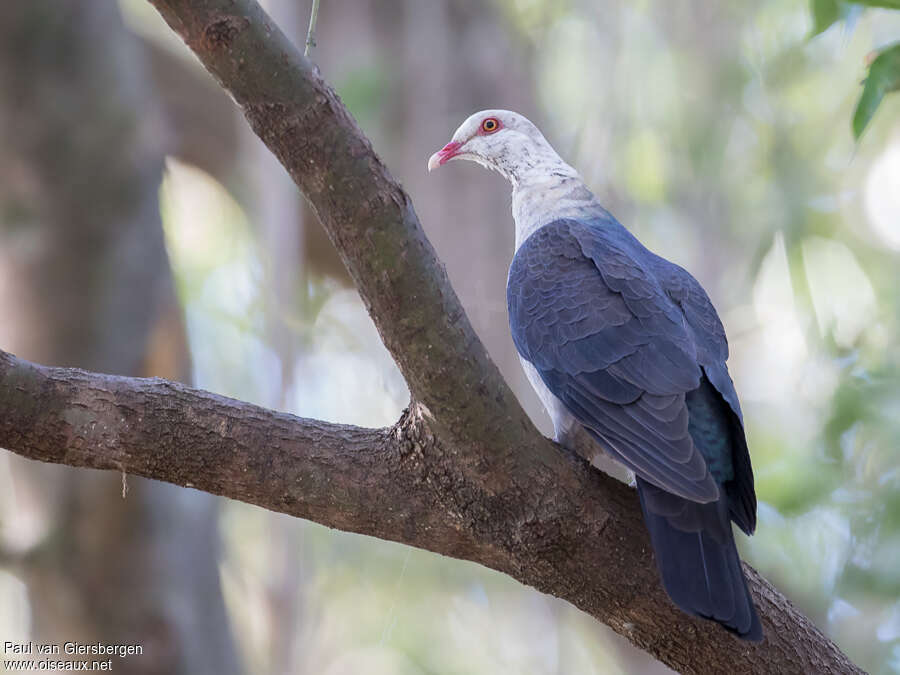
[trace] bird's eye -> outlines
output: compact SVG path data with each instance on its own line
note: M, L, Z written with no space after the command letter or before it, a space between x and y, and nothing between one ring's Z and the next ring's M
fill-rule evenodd
M495 118L486 118L482 124L482 130L486 133L491 133L495 131L499 128L499 121Z

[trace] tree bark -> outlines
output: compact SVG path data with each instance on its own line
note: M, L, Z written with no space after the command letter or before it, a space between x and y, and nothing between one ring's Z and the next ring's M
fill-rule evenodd
M347 530L392 540L484 564L578 606L678 671L689 673L844 673L861 672L775 589L748 567L748 577L768 638L759 646L739 642L715 624L692 619L675 609L661 591L634 491L595 470L538 434L486 354L418 222L408 197L392 178L333 92L253 0L150 0L242 108L253 129L276 154L312 204L348 268L384 340L408 382L413 399L407 414L391 429L370 430L299 419L158 380L137 380L39 367L4 354L0 360L0 445L35 459L135 473L219 494Z
M502 446L494 451L510 456L505 466L483 461L473 446L453 442L433 430L431 417L415 404L392 429L367 429L293 417L163 380L127 378L38 366L0 351L0 445L31 459L140 475L228 497L344 530L391 540L486 565L542 591L570 601L679 672L700 674L779 672L828 674L861 672L797 610L751 568L744 566L768 637L761 646L742 643L713 623L690 618L673 607L660 587L634 491L590 467L577 456L536 435L535 446L548 461L533 461Z

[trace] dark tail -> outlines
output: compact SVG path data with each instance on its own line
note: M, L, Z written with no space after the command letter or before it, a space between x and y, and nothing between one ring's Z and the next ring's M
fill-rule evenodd
M637 485L646 522L664 587L674 603L685 612L718 622L742 639L759 642L763 637L762 628L746 584L733 536L726 496L713 503L699 504L665 492L637 477Z

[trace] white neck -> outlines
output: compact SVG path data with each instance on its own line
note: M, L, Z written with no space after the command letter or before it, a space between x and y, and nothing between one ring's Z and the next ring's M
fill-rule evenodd
M560 160L560 165L553 170L536 173L530 173L513 183L512 200L512 209L516 230L515 250L518 250L531 234L542 226L561 218L582 216L593 207L598 206L595 197L585 185L575 170Z
M509 180L512 185L512 210L516 228L516 251L535 230L548 223L560 218L584 216L600 207L592 193L587 189L577 171L563 160L535 127L511 136L479 137L480 152L464 156L490 169L496 170Z

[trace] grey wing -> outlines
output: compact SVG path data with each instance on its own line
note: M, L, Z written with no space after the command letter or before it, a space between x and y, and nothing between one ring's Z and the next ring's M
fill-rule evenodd
M646 480L663 489L696 502L708 502L717 499L720 493L701 453L696 449L688 430L689 414L684 395L699 386L702 372L697 360L696 350L681 313L655 281L628 253L629 235L621 228L598 229L579 221L561 220L540 228L519 249L511 266L508 287L508 304L513 341L522 356L532 363L549 389L587 429L596 434L616 458Z
M698 359L709 381L730 409L732 416L730 420L732 479L726 483L725 488L729 495L731 514L737 524L749 534L755 530L757 505L751 461L744 431L742 412L738 396L726 365L729 351L726 335L720 319L707 294L698 281L684 269L654 254L654 263L666 292L678 305L682 311L697 348Z
M678 305L682 312L697 348L698 361L704 368L712 383L742 422L742 414L738 398L725 364L729 354L727 339L722 323L706 292L696 279L681 267L652 253L653 266L667 295Z

